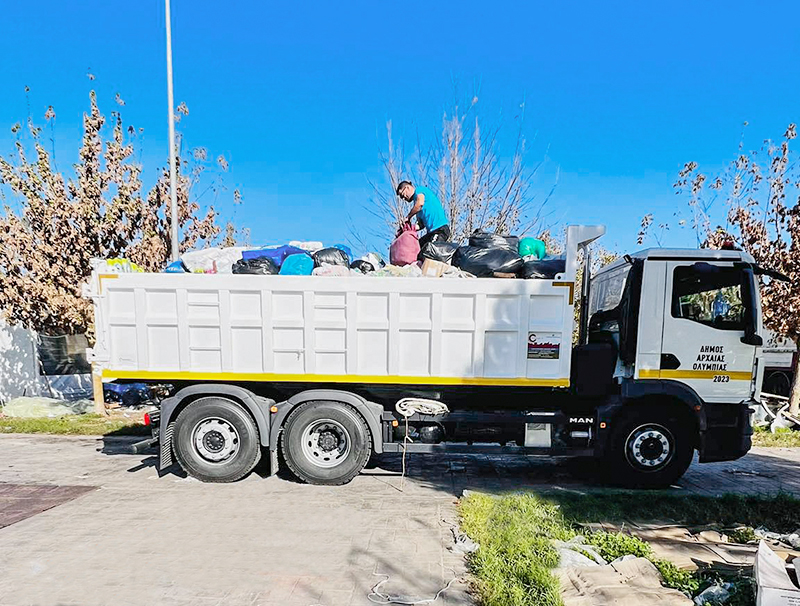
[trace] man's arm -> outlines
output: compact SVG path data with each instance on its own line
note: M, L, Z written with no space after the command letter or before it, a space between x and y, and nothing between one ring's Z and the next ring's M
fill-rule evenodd
M408 222L422 209L424 204L425 198L424 194L418 193L416 196L414 205L411 209L407 217Z

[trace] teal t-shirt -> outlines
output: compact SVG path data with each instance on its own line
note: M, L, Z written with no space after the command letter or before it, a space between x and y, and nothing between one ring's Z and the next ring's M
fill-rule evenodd
M416 196L421 192L424 196L424 205L417 215L419 223L429 232L430 232L448 224L448 220L441 202L436 194L429 188L422 186L417 186L415 189L414 203L416 200Z

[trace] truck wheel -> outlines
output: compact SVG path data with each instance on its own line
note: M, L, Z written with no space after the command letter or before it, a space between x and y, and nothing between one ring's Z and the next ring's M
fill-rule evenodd
M221 397L206 397L194 401L181 411L175 422L174 445L175 456L182 468L191 476L205 482L233 482L242 478L252 470L260 459L261 453L257 428L252 418L240 405Z
M660 409L648 410L643 408L631 410L623 414L613 435L607 462L607 474L613 483L627 487L646 488L661 488L670 486L683 475L691 463L694 450L688 425L675 411Z
M349 406L335 402L316 401L298 408L289 415L282 434L282 450L286 463L297 478L310 484L325 485L340 485L350 482L365 466L372 451L369 428L362 417Z

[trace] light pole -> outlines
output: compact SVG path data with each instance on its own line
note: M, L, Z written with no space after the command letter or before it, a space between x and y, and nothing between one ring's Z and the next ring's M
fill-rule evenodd
M171 252L172 260L176 262L179 258L178 231L177 190L177 173L175 149L175 132L172 61L171 24L170 0L165 0L166 26L167 79L168 91L169 141L170 196L171 232Z

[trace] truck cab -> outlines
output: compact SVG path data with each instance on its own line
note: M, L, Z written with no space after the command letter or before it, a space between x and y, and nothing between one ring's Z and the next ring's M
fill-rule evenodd
M679 441L689 441L698 450L700 462L730 460L743 456L751 446L750 407L760 380L757 361L762 339L762 324L754 261L746 252L729 250L650 249L624 257L601 269L591 280L585 313L584 348L590 349L583 366L592 366L592 371L582 371L580 363L572 370L576 375L575 387L580 391L582 377L598 372L595 362L604 356L614 364L606 363L604 381L618 398L603 414L617 427L608 452L617 455L628 471L646 481L649 473L654 481L680 457L686 459L688 452L679 453ZM677 467L689 466L684 459Z

